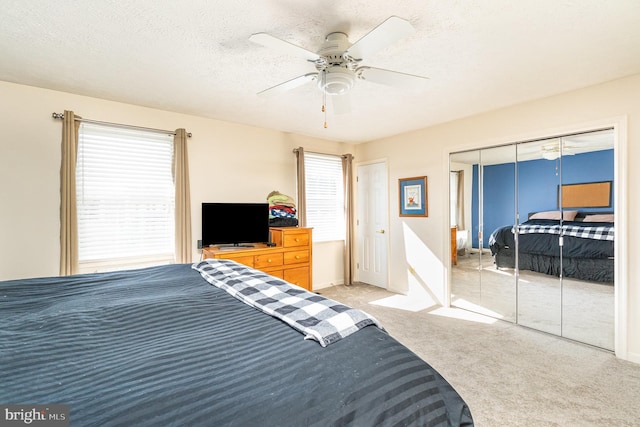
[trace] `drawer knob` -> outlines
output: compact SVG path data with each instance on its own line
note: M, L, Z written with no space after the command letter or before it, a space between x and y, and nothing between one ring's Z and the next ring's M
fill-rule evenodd
M300 259L300 256L298 255L295 256L296 259Z
M298 242L301 240L299 238L295 238L295 241Z
M267 259L267 262L270 263L273 261L271 259Z

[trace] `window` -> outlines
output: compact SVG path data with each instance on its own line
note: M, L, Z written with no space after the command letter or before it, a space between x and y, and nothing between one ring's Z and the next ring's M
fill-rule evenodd
M78 151L76 172L79 268L81 272L102 271L138 266L171 263L174 259L174 200L175 192L172 174L173 150L173 135L82 122L79 132Z
M306 213L307 225L313 228L314 241L345 240L344 200L342 162L340 156L305 153L304 161L305 165L306 197Z

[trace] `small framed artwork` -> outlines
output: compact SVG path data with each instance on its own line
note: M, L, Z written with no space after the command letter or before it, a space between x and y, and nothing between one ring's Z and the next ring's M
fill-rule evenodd
M418 177L399 179L399 216L403 216L428 217L427 189L427 179L426 175L421 177Z

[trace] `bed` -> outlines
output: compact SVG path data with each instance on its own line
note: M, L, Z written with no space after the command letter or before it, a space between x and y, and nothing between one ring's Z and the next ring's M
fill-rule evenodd
M0 404L69 404L71 426L184 426L188 425L243 426L415 425L470 426L474 423L466 403L437 371L373 323L324 346L281 321L238 300L225 289L210 284L192 265L178 264L130 271L0 282L2 321L0 328ZM279 280L254 270L250 272Z
M497 268L515 268L515 234L518 233L518 268L551 275L578 279L597 282L614 282L614 232L613 213L582 213L575 211L566 220L554 219L546 213L542 215L530 214L528 221L516 226L505 226L497 229L489 236L489 246ZM559 238L563 235L562 260L560 254Z

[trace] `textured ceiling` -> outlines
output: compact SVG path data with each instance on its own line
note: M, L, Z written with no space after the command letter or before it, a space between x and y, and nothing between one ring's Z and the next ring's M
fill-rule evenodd
M630 75L640 72L640 1L636 0L426 0L367 0L347 1L255 0L213 1L201 0L163 1L154 0L46 1L2 0L0 19L0 80L79 94L345 142L363 142ZM351 93L352 113L340 115L327 114L328 128L323 128L322 95L312 82L275 98L263 99L255 93L290 79L316 70L312 64L294 56L279 53L248 41L250 34L264 32L316 52L327 34L336 30L347 33L352 44L392 14L410 20L416 33L362 61L366 65L430 77L424 91L404 91L359 80Z

